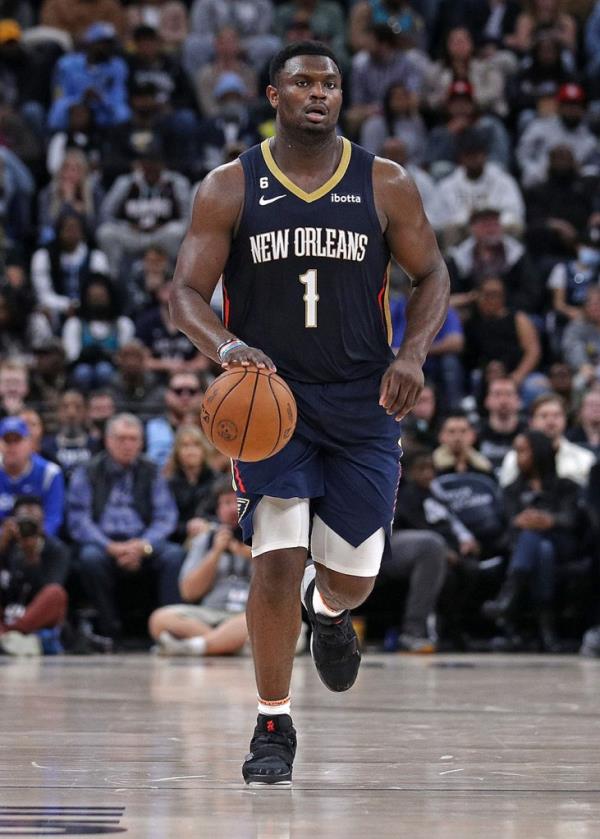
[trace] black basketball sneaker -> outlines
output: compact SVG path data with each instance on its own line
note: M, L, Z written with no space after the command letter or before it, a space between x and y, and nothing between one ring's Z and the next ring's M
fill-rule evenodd
M268 785L291 786L293 762L296 750L296 732L290 716L286 714L270 716L259 714L253 736L250 745L250 752L246 757L242 769L243 777L247 785Z
M319 677L329 690L337 692L345 691L352 687L356 679L361 661L361 656L355 631L352 624L349 609L335 618L316 613L313 607L313 595L315 584L314 578L306 588L303 600L312 629L311 652Z

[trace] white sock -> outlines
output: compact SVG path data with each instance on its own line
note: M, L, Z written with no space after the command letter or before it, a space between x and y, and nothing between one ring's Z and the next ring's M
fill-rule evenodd
M258 696L258 712L266 716L281 715L285 714L290 715L291 713L291 698L289 695L285 698L280 700L263 700Z
M329 608L324 602L315 584L313 592L313 608L315 613L330 617L336 617L342 614L344 610L335 611Z
M206 650L206 641L204 637L199 636L183 639L179 639L175 637L167 631L160 632L159 642L165 653L170 655L191 656L201 656L205 654Z

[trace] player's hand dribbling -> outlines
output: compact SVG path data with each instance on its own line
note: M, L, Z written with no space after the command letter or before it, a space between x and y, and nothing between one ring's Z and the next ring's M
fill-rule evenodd
M267 369L276 372L276 366L270 358L258 348L244 346L235 348L226 354L220 365L225 369L235 366L242 366L244 367L255 366L260 369Z
M386 411L388 415L393 415L397 421L401 421L414 406L424 386L424 376L421 366L416 362L404 359L397 358L390 365L382 377L379 403Z

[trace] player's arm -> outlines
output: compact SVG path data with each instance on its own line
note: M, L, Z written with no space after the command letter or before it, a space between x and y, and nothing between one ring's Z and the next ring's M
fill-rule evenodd
M226 328L210 306L213 293L226 265L233 237L243 204L244 194L244 177L241 164L236 161L212 171L202 183L195 198L191 222L179 252L170 302L170 312L172 321L202 353L226 367L233 364L253 365L275 369L273 362L259 349L248 347Z
M391 253L412 279L413 290L407 305L405 335L396 357L382 378L379 403L399 420L409 412L416 402L424 384L422 368L434 338L444 322L448 308L450 285L447 269L439 250L434 233L425 216L420 196L414 183L402 168L391 162L377 158L374 164L373 178L377 210Z

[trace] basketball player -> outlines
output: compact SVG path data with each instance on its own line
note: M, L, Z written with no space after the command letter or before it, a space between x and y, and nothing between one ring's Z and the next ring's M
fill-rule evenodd
M337 135L336 126L342 100L341 75L336 57L325 45L303 41L286 47L272 59L267 96L276 113L276 136L209 174L198 191L190 227L179 254L171 303L173 320L201 351L228 368L238 365L277 369L293 390L299 408L295 436L279 454L258 463L233 462L240 521L255 560L247 613L258 691L258 720L242 773L249 784L290 784L296 745L289 694L294 651L301 624L300 591L312 626L312 654L320 678L331 691L346 691L356 679L361 657L348 611L362 603L371 592L387 542L399 475L399 428L397 423L413 406L423 386L422 364L448 310L449 278L413 183L399 165L379 159ZM390 251L413 279L404 342L395 359L391 351L387 300ZM223 273L224 323L212 312L209 302ZM305 567L309 547L314 563Z

